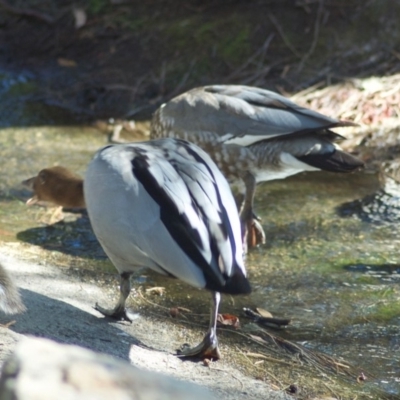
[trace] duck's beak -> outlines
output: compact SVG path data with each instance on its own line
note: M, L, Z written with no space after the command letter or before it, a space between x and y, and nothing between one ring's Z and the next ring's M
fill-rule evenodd
M35 194L34 196L26 201L26 205L30 206L37 203L39 200L37 196Z
M37 177L36 176L25 180L21 182L21 184L30 190L34 190L34 183ZM36 204L39 200L39 198L35 195L26 201L26 205L30 206L31 205Z
M33 185L36 178L36 176L31 178L30 178L22 181L21 184L29 189L33 190Z

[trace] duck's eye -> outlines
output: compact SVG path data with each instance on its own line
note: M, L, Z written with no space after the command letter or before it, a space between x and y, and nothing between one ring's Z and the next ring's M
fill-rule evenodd
M39 178L40 184L42 184L42 185L46 183L46 174L44 172L40 172L38 176Z

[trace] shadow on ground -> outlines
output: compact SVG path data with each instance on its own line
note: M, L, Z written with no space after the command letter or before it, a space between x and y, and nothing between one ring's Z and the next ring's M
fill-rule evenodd
M17 239L23 242L39 246L44 249L63 253L68 255L77 256L84 258L106 259L107 257L102 249L91 228L87 215L82 215L74 221L67 221L63 220L51 225L36 227L22 231L17 234Z
M131 345L142 345L140 341L134 337L127 334L110 323L110 320L100 317L95 316L69 304L35 292L30 290L22 289L21 292L23 300L27 307L27 312L19 316L14 317L17 322L9 328L20 334L49 338L62 343L78 345L96 351L105 353L128 360ZM2 314L0 317L0 323L6 324L11 318Z

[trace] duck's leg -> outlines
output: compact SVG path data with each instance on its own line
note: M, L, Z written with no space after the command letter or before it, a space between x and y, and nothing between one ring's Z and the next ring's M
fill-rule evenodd
M132 321L127 314L125 306L126 300L130 293L131 287L130 278L131 274L125 272L120 275L120 296L118 301L114 309L106 309L100 306L99 306L97 302L94 308L105 316L113 318L119 320L125 320L131 322Z
M216 330L218 310L219 305L221 296L219 292L212 292L212 299L211 308L210 323L209 328L201 343L195 347L191 348L184 347L184 348L178 351L178 354L183 357L194 357L214 359L215 360L221 358L220 352L219 351Z
M240 212L241 209L244 202L244 196L245 198L244 192L239 192L234 195L234 199L238 210Z
M118 144L126 143L126 141L121 138L121 132L123 128L123 125L121 124L116 123L113 127L112 131L108 136L108 141L109 143Z
M246 250L246 246L249 248L257 246L259 244L265 244L265 234L263 229L259 221L261 221L255 215L253 209L254 199L256 187L256 181L254 176L248 171L245 176L242 178L245 185L245 194L243 203L240 212L240 217L242 228L242 237L244 249Z

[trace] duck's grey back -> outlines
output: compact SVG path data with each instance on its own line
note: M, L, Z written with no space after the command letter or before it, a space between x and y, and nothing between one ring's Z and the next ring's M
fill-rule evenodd
M341 121L300 106L281 95L271 91L255 87L236 85L212 85L193 89L176 97L160 107L155 114L152 124L152 137L184 137L183 132L189 133L186 140L202 131L206 135L214 135L217 140L246 146L259 141L283 135L316 131L339 126L353 125L352 123Z

